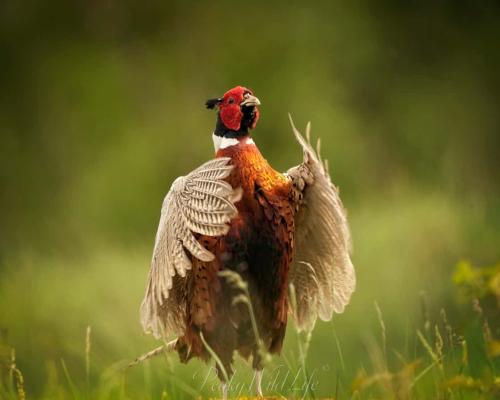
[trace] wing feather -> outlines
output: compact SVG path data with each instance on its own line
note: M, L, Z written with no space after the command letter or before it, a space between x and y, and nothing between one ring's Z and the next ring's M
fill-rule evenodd
M350 258L351 248L351 241L346 212L340 199L338 190L331 181L327 162L321 160L319 139L316 150L312 147L310 140L310 124L307 125L305 139L295 127L290 116L291 125L295 136L304 151L304 162L286 172L294 183L295 188L301 194L296 217L296 242L295 257L290 274L290 283L294 288L296 300L293 311L299 330L311 330L318 316L321 320L330 320L333 312L341 313L349 302L356 285L355 271Z
M192 266L188 253L201 261L208 262L214 260L214 255L202 246L193 234L220 236L226 234L229 228L228 223L238 213L234 203L239 200L239 190L235 190L224 180L231 173L233 166L229 164L230 158L217 158L204 164L186 176L176 179L163 202L158 230L156 236L151 265L145 296L141 306L141 322L145 331L153 333L156 338L171 334L180 335L185 328L186 292L187 277Z

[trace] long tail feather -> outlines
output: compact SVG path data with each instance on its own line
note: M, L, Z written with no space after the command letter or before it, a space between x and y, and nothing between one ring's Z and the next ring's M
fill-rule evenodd
M168 353L175 350L175 346L177 342L177 338L163 345L156 348L149 352L142 355L129 364L128 364L127 368L129 368L139 364L149 359L157 356L163 353Z

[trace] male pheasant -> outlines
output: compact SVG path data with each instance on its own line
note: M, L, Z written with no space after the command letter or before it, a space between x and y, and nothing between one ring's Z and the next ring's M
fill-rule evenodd
M275 171L263 157L250 135L259 118L259 101L248 88L237 86L219 98L206 101L207 108L218 108L216 126L213 135L216 157L188 174L175 180L163 204L145 296L141 308L141 319L144 330L158 338L177 337L165 347L177 351L183 363L194 357L208 361L215 352L224 398L227 398L227 381L232 375L231 365L235 351L248 360L251 356L256 375L257 392L261 396L262 362L262 347L270 354L281 352L289 311L294 315L299 330L311 330L317 318L330 321L333 312L342 313L355 287L355 273L350 259L351 245L346 215L336 188L331 182L327 165L309 143L309 125L306 139L292 126L296 138L303 148L304 162L284 174ZM249 302L239 301L242 295L249 297Z

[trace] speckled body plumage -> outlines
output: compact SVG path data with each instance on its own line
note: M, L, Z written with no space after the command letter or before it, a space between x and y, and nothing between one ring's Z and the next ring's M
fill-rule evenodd
M190 302L188 329L184 337L180 339L181 359L186 360L193 356L207 358L206 350L198 338L201 330L209 344L217 353L223 362L226 369L230 370L233 351L238 351L243 357L254 356L254 363L258 367L259 361L255 338L246 307L232 307L231 300L236 295L235 290L221 277L217 275L218 271L229 269L238 272L249 285L254 310L265 345L272 354L281 351L287 320L287 279L293 256L294 228L294 208L292 182L269 165L253 142L248 144L247 136L238 139L239 144L217 151L217 157L229 157L234 168L227 180L233 188L242 188L242 198L237 204L238 216L231 221L229 232L223 237L198 236L198 240L216 256L214 261L206 263L193 259L193 272L197 278L188 290Z

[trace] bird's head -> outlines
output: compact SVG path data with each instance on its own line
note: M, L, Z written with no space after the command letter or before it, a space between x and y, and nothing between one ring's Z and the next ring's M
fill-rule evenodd
M251 90L241 86L237 86L226 92L223 97L207 100L206 105L207 109L213 109L217 106L219 110L216 128L214 134L223 137L235 137L247 135L249 131L255 127L259 117L259 112L258 107L260 103L259 99L253 95Z

